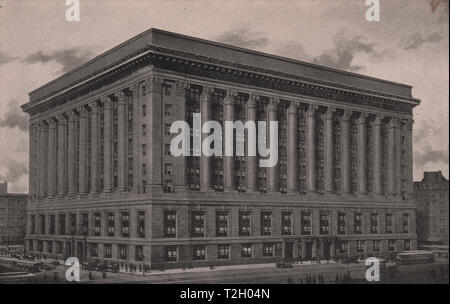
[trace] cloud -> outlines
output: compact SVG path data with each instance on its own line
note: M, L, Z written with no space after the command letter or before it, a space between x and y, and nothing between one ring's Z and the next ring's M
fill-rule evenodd
M13 57L8 55L8 54L1 52L0 53L0 65L7 64L11 62L16 60L17 58L18 57Z
M410 50L417 49L424 45L424 44L429 43L431 44L440 42L443 38L442 35L437 32L433 32L426 36L424 36L419 33L415 33L406 38L401 41L401 46L403 50Z
M13 183L17 182L18 180L24 176L28 176L29 171L28 170L28 163L26 162L21 162L9 157L5 157L1 160L2 162L6 168L6 173L7 174L3 175L0 174L0 181L5 181Z
M80 65L84 63L90 59L94 56L94 50L76 47L71 48L53 51L49 52L39 51L31 54L24 59L24 62L30 64L55 62L62 65L61 72L65 73Z
M423 166L428 163L447 163L449 162L449 158L448 149L447 151L443 149L434 149L430 146L426 146L424 150L422 151L418 151L416 150L414 154L414 165L419 167Z
M10 100L8 104L7 105L7 109L2 119L0 119L0 127L14 128L16 127L25 132L27 132L28 128L28 119L26 115L22 112L19 106L19 102L15 100Z
M244 48L258 48L266 46L269 42L267 38L262 36L260 32L252 32L246 29L235 29L222 33L217 39L217 41L223 43L232 45Z

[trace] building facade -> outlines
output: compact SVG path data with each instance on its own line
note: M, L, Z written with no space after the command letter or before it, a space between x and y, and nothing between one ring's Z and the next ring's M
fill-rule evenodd
M24 244L26 224L26 209L28 198L27 194L10 194L7 190L7 182L0 183L0 245Z
M423 180L414 182L414 194L416 199L417 209L417 232L418 242L423 245L428 244L440 244L449 245L449 181L442 175L442 171L436 171L432 172L424 172Z
M415 219L412 179L412 110L420 101L411 96L411 86L381 80L159 30L151 29L116 47L31 93L29 102L21 107L30 115L30 201L28 205L27 249L29 253L61 257L68 256L105 261L148 265L153 268L265 262L283 259L333 259L348 255L376 255L416 248ZM191 128L190 139L201 130L193 125L193 113L201 113L201 121L278 121L279 131L278 164L269 168L258 167L258 156L204 156L174 157L170 152L171 139L179 133L170 133L173 121L186 121Z

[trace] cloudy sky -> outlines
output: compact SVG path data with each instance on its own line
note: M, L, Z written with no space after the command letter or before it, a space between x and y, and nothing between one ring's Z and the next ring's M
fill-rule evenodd
M421 99L423 103L414 110L414 180L421 179L424 170L441 170L448 179L449 143L449 106L448 67L449 27L448 0L380 0L380 22L369 22L365 20L366 0L274 0L270 1L206 0L158 1L146 0L80 0L80 22L67 22L65 18L65 0L0 0L0 182L8 179L10 192L28 192L28 127L27 116L21 113L19 106L28 101L28 92L68 71L87 60L152 27L158 28L265 52L412 85L414 97Z

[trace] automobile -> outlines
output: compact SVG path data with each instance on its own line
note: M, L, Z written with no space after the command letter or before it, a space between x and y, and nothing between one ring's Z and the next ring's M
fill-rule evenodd
M293 267L292 263L284 262L277 262L276 265L277 268L283 268L281 269L289 268L293 268Z

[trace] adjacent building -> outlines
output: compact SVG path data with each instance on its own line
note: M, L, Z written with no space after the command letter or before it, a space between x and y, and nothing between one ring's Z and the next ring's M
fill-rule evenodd
M414 182L414 193L416 198L417 210L417 234L418 240L421 245L449 245L449 181L443 176L442 171L434 171L432 172L424 172L424 178L420 181Z
M267 262L283 259L334 259L349 255L381 255L416 248L416 209L413 198L412 167L412 110L420 101L412 97L409 86L155 29L150 29L30 93L30 100L21 107L30 115L30 201L27 207L28 224L26 245L29 253L59 257L76 256L83 260L95 260L126 264L146 264L153 268ZM201 121L278 121L278 164L269 168L259 167L259 156L200 156L174 157L169 150L171 141L177 134L170 131L173 121L185 121L190 125L189 139L201 129L193 124L193 113L201 113Z
M26 208L28 196L25 194L12 194L7 192L7 182L0 183L0 245L24 244L26 224Z

